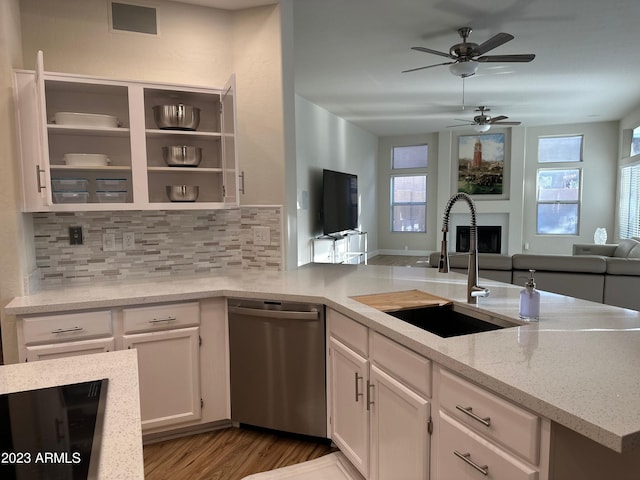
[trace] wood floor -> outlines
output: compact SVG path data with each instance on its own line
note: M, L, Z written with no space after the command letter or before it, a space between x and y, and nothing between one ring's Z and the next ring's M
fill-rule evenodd
M206 479L239 480L248 475L314 459L336 450L327 442L317 442L304 438L241 427L243 428L229 428L144 446L144 468L146 480L202 480Z
M429 266L429 256L414 256L392 255L378 255L369 259L368 260L368 264L373 265L400 266L425 267Z

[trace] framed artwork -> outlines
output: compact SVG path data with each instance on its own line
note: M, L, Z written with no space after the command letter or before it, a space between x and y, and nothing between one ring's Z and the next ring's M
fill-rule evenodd
M458 137L458 171L457 190L472 195L503 195L503 188L505 164L505 133L495 133L494 134L464 135Z

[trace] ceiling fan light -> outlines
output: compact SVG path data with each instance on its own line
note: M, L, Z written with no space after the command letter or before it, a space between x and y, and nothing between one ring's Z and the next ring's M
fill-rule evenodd
M474 75L477 71L479 65L477 61L468 60L466 61L459 61L450 65L449 67L450 71L453 75L458 76L463 78L468 77Z
M483 132L487 132L490 129L491 125L489 124L478 124L474 126L474 130L481 133Z

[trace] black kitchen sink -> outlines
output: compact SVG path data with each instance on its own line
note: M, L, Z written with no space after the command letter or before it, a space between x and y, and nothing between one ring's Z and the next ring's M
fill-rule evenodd
M411 308L394 311L387 311L386 313L417 327L445 338L471 334L500 329L515 325L503 321L499 324L484 320L461 312L457 310L455 305L447 304L449 305Z

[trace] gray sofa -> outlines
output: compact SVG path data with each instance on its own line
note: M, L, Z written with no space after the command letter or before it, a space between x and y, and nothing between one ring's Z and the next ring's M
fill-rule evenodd
M481 277L518 285L524 285L531 269L536 270L535 276L538 289L611 305L640 310L640 238L622 239L619 244L575 244L571 255L516 254L512 256L489 254L478 254L479 276ZM468 259L465 255L452 255L450 259L451 271L466 272ZM437 267L440 252L433 252L430 257L431 266Z

